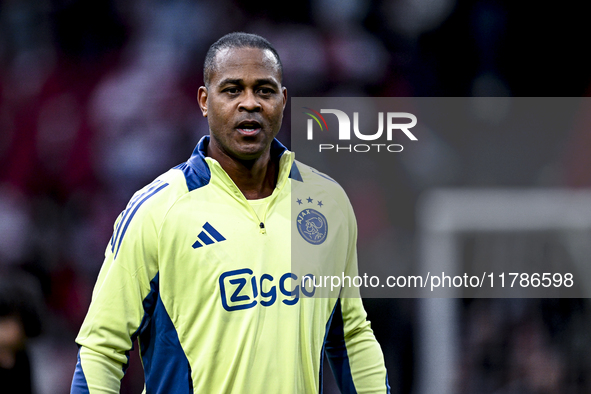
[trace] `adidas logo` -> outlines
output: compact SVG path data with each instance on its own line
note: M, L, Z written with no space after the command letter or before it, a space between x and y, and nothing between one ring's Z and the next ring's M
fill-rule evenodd
M214 241L221 242L226 240L216 229L207 222L202 226L203 230L199 233L198 237L199 239L191 246L195 249L201 247L205 245L210 245L216 242Z

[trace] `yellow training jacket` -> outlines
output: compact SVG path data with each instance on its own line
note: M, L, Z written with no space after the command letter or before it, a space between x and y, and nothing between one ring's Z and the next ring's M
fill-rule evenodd
M217 161L205 156L209 137L203 137L188 161L170 170L136 193L117 220L93 294L91 305L76 341L80 347L71 393L118 393L133 342L138 338L144 368L146 393L262 393L321 393L323 354L327 353L342 393L388 393L389 389L381 350L374 337L359 297L345 297L342 289L322 289L302 280L327 275L357 275L356 224L350 203L341 187L330 178L294 160L293 154L275 140L271 148L271 155L281 161L276 188L264 206L255 211Z

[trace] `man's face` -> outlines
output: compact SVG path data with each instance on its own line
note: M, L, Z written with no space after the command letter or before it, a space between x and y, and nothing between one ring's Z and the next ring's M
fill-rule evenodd
M282 87L277 62L270 51L256 48L232 48L219 51L215 58L216 66L210 77L209 88L201 87L198 94L198 101L203 113L208 119L211 137L208 153L216 159L225 156L235 160L255 160L268 155L270 145L280 128L287 97L286 89Z

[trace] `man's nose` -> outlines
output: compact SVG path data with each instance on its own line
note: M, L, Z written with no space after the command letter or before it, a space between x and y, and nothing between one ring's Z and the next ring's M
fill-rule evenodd
M261 107L259 100L254 91L247 89L240 104L239 109L240 110L251 112L256 112L260 111Z

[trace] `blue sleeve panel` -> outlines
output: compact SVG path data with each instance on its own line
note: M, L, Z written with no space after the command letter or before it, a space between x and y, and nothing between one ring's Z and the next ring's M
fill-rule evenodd
M89 391L85 375L81 365L80 350L78 353L77 362L73 379L71 387L71 393L80 394L89 394Z
M193 388L189 363L185 353L181 346L176 329L169 316L159 295L158 274L151 282L151 291L144 301L144 308L146 313L143 319L139 330L140 348L146 379L146 394L171 392L177 394L193 394Z
M332 319L325 343L325 350L339 389L344 394L356 394L357 392L353 380L344 336L343 319L340 299L338 299L333 314Z

